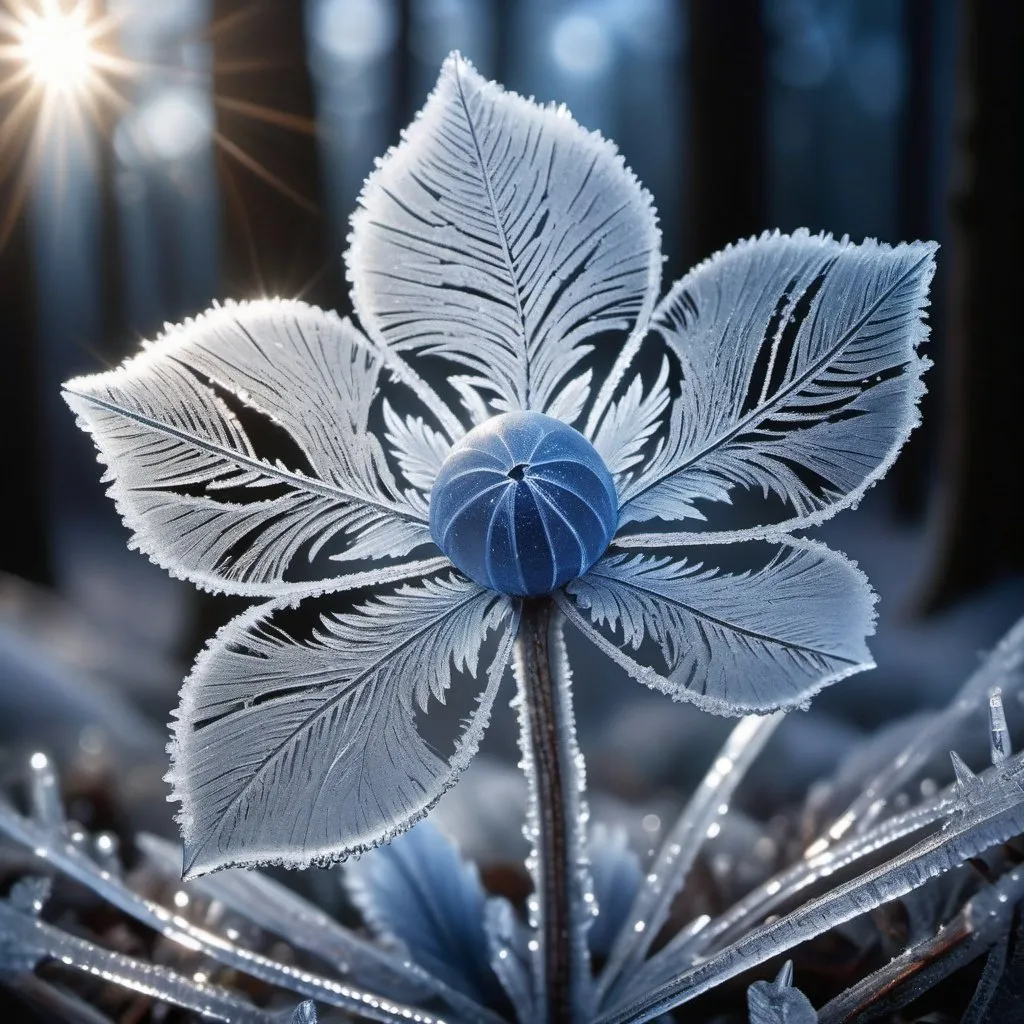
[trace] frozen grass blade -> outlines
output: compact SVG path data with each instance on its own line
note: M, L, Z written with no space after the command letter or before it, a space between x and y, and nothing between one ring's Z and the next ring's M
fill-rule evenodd
M1000 687L1004 697L1019 694L1024 683L1024 619L1020 619L1003 638L981 666L968 679L953 702L920 731L894 762L868 782L844 814L837 819L820 840L809 848L808 853L818 852L830 843L840 839L851 827L860 832L865 831L883 814L892 795L898 792L939 751L949 749L965 723L983 706L994 686Z
M1024 764L1018 756L978 778L978 785L966 794L957 813L944 828L890 861L822 895L776 921L757 927L733 944L696 965L678 971L676 961L665 962L664 950L652 959L642 981L639 977L628 998L599 1018L596 1024L640 1024L687 1002L711 988L841 924L901 896L989 848L1024 831L1024 790L1021 786Z
M734 790L784 717L782 711L769 716L748 715L734 727L714 762L673 827L668 832L617 938L598 984L597 997L600 1003L606 993L615 988L618 980L642 962L652 942L668 918L672 902L683 887L689 872L715 819L726 813Z
M421 1000L431 995L443 1000L466 1021L476 1024L500 1024L500 1019L417 964L379 948L348 929L284 886L254 871L231 870L198 878L184 884L188 888L244 916L265 930L280 936L293 946L306 950L329 963L341 974L350 977L359 984L404 1000ZM178 845L144 833L137 838L137 846L163 874L173 877L180 873L181 851Z
M297 1011L274 1012L261 1009L220 987L196 981L166 967L147 963L126 955L108 950L42 921L29 910L19 909L12 901L0 900L0 962L6 970L32 969L39 963L49 960L59 960L65 967L98 977L149 997L193 1012L205 1018L237 1024L285 1024L290 1021L316 1021L316 1016L311 1004L305 1004Z
M883 967L869 975L821 1008L817 1016L818 1024L844 1024L871 1010L872 1016L893 1012L905 1006L942 980L999 944L1011 929L1016 908L1024 897L1024 871L1017 869L1006 874L995 883L975 895L955 919L942 927L937 934L911 946Z
M40 860L86 887L100 897L141 923L152 928L171 941L207 956L265 983L342 1009L357 1018L389 1024L406 1024L410 1019L425 1024L442 1024L442 1018L381 996L293 966L281 963L239 946L225 938L193 924L180 915L129 890L121 881L87 857L73 842L52 828L21 816L6 799L0 799L0 832L14 842L33 851Z
M693 961L707 951L743 933L755 923L794 898L796 894L814 883L882 850L954 813L957 807L954 787L914 808L881 823L863 836L852 836L812 857L807 857L763 883L703 928L690 933L681 933L672 939L666 948L666 954Z

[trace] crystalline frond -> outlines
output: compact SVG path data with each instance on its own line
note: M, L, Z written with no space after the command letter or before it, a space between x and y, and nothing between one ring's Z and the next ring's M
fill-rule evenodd
M351 609L318 601L318 620L279 601L256 607L229 622L198 660L183 689L172 744L172 780L186 851L187 875L239 864L282 863L295 866L329 862L378 844L409 828L449 789L475 752L488 721L516 631L514 603L453 573L377 593ZM460 693L479 694L478 703L466 721L452 726L451 750L444 756L423 737L418 712L445 698L456 683ZM485 644L495 631L500 641L491 661L481 664Z
M63 395L93 437L112 483L110 491L138 547L164 568L205 588L250 596L273 596L365 585L371 580L335 578L310 565L321 552L337 560L402 557L430 540L424 511L400 492L368 423L383 363L352 323L297 301L262 300L215 307L199 318L173 328L116 370L68 381Z
M558 405L567 388L579 387L580 364L600 334L629 334L619 361L635 352L658 292L661 262L658 231L651 201L610 143L578 126L563 108L540 106L481 78L464 58L455 53L445 61L436 87L420 114L367 180L353 219L347 262L354 307L365 330L382 345L413 357L434 356L469 372L466 383L489 396L493 409L574 412L584 396L576 395L568 408Z
M702 504L730 501L733 489L744 488L780 498L781 513L766 512L757 525L720 534L717 539L734 541L806 528L853 504L888 469L919 418L916 405L924 390L920 377L927 364L915 351L928 333L923 319L936 245L918 242L891 247L869 240L859 245L802 230L791 235L767 234L725 248L677 283L655 313L652 323L678 355L684 374L683 389L671 410L666 444L634 474L622 496L621 521L703 519Z

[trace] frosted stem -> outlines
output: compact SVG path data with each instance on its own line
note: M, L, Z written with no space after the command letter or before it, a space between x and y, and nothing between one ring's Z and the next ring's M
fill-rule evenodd
M586 812L582 805L583 765L576 743L570 684L561 631L561 618L551 601L547 598L524 600L521 626L516 645L516 674L519 690L520 741L530 793L529 831L533 849L530 864L535 886L535 902L531 903L531 921L537 937L530 947L534 954L537 1020L552 1024L582 1024L588 1002L589 968L585 938L587 898L586 865L581 863Z

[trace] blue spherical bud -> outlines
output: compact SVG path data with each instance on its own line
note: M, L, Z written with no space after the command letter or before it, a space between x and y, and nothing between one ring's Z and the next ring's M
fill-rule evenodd
M618 524L618 500L612 477L597 451L577 430L556 419L533 411L498 415L466 434L451 450L434 483L430 499L430 528L434 541L459 569L480 585L496 591L519 596L541 596L586 573L607 549Z

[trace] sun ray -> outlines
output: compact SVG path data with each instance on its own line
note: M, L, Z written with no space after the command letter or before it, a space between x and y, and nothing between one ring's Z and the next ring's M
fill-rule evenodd
M316 124L313 119L260 104L224 96L216 96L215 103L221 108L267 124L288 129L297 133L311 135L316 133Z
M238 145L218 131L215 135L215 141L223 150L264 182L303 209L313 214L318 214L320 210L318 205L299 193Z

